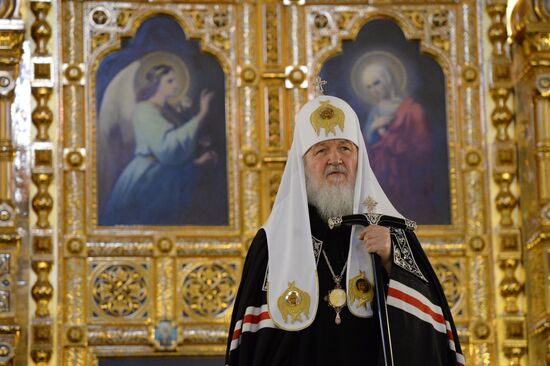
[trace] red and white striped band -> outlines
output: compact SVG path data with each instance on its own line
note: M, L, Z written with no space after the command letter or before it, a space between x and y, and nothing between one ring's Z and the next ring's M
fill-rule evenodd
M243 319L238 321L235 326L230 347L230 351L232 351L240 346L241 334L247 332L256 332L263 328L276 328L270 317L268 310L268 305L265 304L260 307L247 307Z
M465 361L464 356L456 351L454 339L450 324L444 317L441 307L432 303L429 299L416 290L399 282L394 280L390 280L387 299L387 304L404 311L428 323L437 331L447 335L449 343L449 348L456 354L457 364L461 366L465 366Z

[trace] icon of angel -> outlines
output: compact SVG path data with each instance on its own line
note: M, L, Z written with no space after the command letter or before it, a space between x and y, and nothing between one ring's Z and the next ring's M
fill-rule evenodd
M198 112L190 118L183 117L192 104L187 95L191 81L188 68L182 58L169 52L152 52L129 64L112 79L106 90L99 109L97 138L99 211L99 225L177 225L182 223L182 218L193 196L201 166L216 163L217 153L208 147L211 142L207 135L199 134L206 118L214 93L203 88L198 101Z

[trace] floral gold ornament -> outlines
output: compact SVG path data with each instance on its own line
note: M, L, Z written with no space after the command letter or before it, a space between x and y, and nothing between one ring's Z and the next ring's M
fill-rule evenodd
M219 318L224 316L234 301L236 293L235 267L233 264L227 265L220 263L210 263L196 266L184 277L181 286L182 298L186 315L203 318Z
M112 317L122 317L135 316L144 311L145 306L148 299L148 289L145 280L137 268L128 264L114 264L106 267L95 275L92 281L92 294L93 300L97 306L103 313Z
M361 271L358 275L349 280L348 291L349 291L350 299L349 299L352 304L356 301L358 302L358 306L364 306L372 300L374 295L374 289L373 284L369 281L365 275L365 273Z
M336 127L339 127L343 132L344 128L345 115L343 111L335 106L331 105L329 101L324 102L320 100L320 106L312 113L310 117L310 121L317 135L320 135L321 129L325 129L325 134L328 136L329 133L336 135Z
M301 320L301 314L303 314L306 321L309 317L310 295L296 286L294 281L290 281L288 287L279 297L277 303L283 319L286 323L290 322L293 323Z

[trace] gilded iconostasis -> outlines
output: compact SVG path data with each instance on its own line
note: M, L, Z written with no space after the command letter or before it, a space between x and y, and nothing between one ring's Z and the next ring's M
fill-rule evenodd
M452 311L468 365L550 365L549 319L550 225L550 2L543 0L386 1L330 0L123 1L4 0L0 8L0 365L125 365L128 359L161 360L186 364L223 364L229 322L248 245L271 211L291 142L295 113L315 92L315 80L322 79L325 93L346 99L357 113L374 172L396 208L419 224L418 234L439 277ZM380 139L380 128L393 129L394 140ZM375 89L381 79L386 89Z

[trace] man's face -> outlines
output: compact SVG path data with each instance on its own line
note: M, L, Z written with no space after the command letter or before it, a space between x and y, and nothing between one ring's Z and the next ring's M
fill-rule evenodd
M304 154L304 159L306 172L314 185L318 187L329 186L336 186L346 184L354 185L355 181L357 166L357 158L358 154L356 145L348 140L342 139L335 139L321 142L314 145Z

